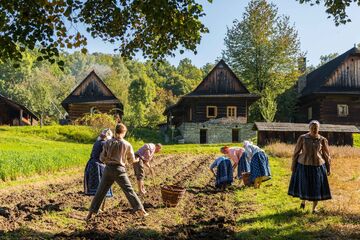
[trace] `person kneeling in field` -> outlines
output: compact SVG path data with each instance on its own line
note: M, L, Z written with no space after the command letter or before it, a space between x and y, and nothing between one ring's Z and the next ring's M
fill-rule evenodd
M123 191L132 207L134 212L144 216L148 215L133 188L126 172L126 161L130 161L132 164L136 161L133 150L131 144L124 139L127 129L125 125L120 123L116 126L115 131L115 137L105 143L103 150L100 156L100 160L106 165L102 179L90 206L89 213L85 220L91 219L93 213L97 213L102 202L106 194L114 182L115 180Z
M134 168L135 175L137 179L138 189L141 194L146 194L146 191L144 185L144 180L145 176L144 171L144 165L149 168L149 169L153 177L154 175L154 171L151 165L152 159L153 161L154 154L160 152L162 147L163 146L159 143L156 144L150 143L144 145L135 153L136 161L133 166Z
M244 153L245 151L245 149L240 147L233 147L223 146L220 151L226 156L233 161L233 170L234 172L237 167L237 175L240 180L242 177L242 173L245 172L250 172L250 168L249 164L245 159L246 154Z
M111 130L107 128L102 131L93 146L89 161L87 163L85 168L84 181L84 191L85 195L94 196L97 190L104 172L105 165L100 161L100 155L103 149L103 147L108 140L112 139L113 134ZM112 189L110 188L105 197L113 197ZM105 202L105 198L101 207L101 210L104 210Z
M271 179L271 175L270 170L268 158L264 151L260 148L252 143L248 141L244 141L244 145L245 151L247 157L247 161L250 161L250 182L255 185L253 186L256 188L260 187L260 184L264 181Z
M232 165L230 160L224 156L218 158L210 165L210 169L216 178L215 187L221 189L221 190L225 190L227 186L232 184L233 180L233 170ZM214 169L214 168L217 168L216 173Z

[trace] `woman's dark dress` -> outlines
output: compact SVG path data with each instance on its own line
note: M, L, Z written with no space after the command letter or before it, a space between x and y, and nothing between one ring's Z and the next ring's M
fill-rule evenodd
M106 141L102 140L97 140L94 144L92 150L90 158L85 168L84 181L84 193L87 195L91 195L91 196L95 195L96 192L100 182L105 166L99 159L101 153L104 145ZM111 197L113 196L111 187L110 189L107 193L106 197Z

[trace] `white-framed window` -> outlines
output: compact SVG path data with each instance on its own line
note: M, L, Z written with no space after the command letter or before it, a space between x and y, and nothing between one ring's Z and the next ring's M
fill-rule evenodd
M338 104L337 107L337 115L340 117L345 117L349 115L349 110L348 105L344 104Z
M307 117L308 115L308 120L311 120L313 117L313 112L312 107L308 107L308 112Z
M235 117L236 119L237 115L237 107L235 106L227 106L227 117Z
M215 118L217 115L217 107L215 106L207 106L206 109L206 117L209 118Z

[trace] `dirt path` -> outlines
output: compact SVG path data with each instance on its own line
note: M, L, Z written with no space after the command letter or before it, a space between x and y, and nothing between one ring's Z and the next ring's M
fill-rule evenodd
M231 190L225 193L217 193L213 187L214 179L207 168L216 155L183 155L159 155L155 161L156 171L155 176L146 180L148 195L143 198L144 205L151 216L144 218L139 218L131 214L128 203L118 186L114 187L115 197L108 200L105 212L98 214L90 223L86 223L82 220L86 215L92 198L82 195L82 172L66 178L63 182L49 180L49 183L42 186L24 188L20 191L8 192L2 191L0 198L0 234L7 239L29 238L50 238L60 239L64 238L95 239L123 238L128 239L230 239L234 238L236 219L241 212L249 210L237 208ZM182 185L188 189L185 196L176 208L165 208L161 200L160 187L161 183ZM135 187L134 177L130 169L129 174Z

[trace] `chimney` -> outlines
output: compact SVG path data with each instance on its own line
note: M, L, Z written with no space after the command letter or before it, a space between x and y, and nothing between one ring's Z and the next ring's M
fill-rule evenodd
M301 74L301 75L298 80L297 86L298 94L301 94L302 90L306 87L306 57L300 57L298 60L298 69Z
M306 57L300 57L298 60L298 69L302 75L303 74L306 72Z

